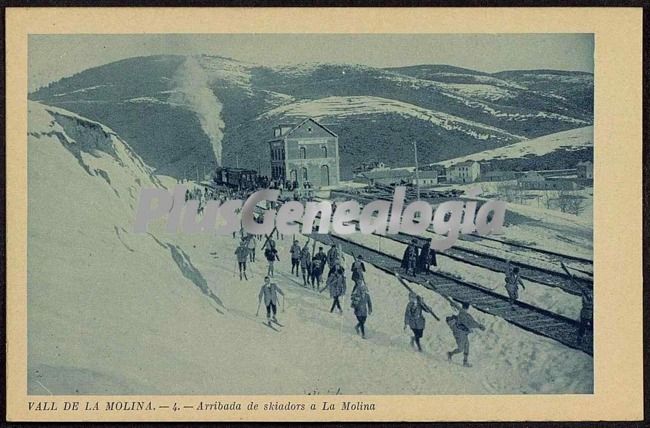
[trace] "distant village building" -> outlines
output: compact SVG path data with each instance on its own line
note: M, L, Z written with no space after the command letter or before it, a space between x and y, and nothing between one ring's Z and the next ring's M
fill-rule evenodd
M274 138L268 142L271 156L271 177L275 180L297 182L301 187L306 183L316 188L338 185L340 180L338 142L338 136L333 132L313 119L309 117L297 125L281 124L273 128Z
M419 171L417 180L415 173L412 174L411 181L412 185L418 185L422 187L427 186L435 185L439 183L438 179L439 177L439 170L426 170L422 171Z
M370 185L380 184L385 185L395 185L411 183L414 178L414 173L406 169L375 169L375 170L359 173L356 177L356 181L358 181Z
M480 164L475 161L464 161L451 166L447 170L446 178L448 183L468 183L473 182L479 179L480 175Z
M353 169L353 172L357 174L363 172L370 171L378 169L388 169L387 165L383 162L375 161L371 161L373 162L361 162L361 164L357 166Z
M574 190L578 188L576 180L564 177L546 177L539 172L535 171L529 171L517 179L518 188L525 190Z
M578 178L583 179L593 179L593 163L590 161L586 161L584 162L579 162L576 167L577 173Z
M481 174L481 181L494 182L515 180L519 174L513 171L504 171L496 170L494 171L489 171L485 173Z

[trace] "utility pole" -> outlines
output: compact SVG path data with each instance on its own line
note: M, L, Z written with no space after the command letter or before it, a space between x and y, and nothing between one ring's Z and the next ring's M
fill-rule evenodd
M418 168L417 143L415 140L413 143L414 148L415 164L415 172L416 186L416 190L417 200L420 200L420 190L419 175Z

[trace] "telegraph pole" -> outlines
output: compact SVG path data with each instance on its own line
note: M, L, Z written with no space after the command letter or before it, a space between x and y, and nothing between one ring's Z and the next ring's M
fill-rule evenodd
M416 191L417 199L418 200L420 200L420 190L419 175L418 168L417 143L415 140L413 143L414 148L415 166Z

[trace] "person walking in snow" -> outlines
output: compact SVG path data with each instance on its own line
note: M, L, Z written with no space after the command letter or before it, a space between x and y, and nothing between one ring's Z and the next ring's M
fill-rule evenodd
M525 287L519 273L519 267L512 267L509 259L506 263L505 286L507 292L509 297L509 302L512 308L514 308L514 305L518 298L518 289L521 284L522 289L525 289Z
M266 259L268 263L267 275L273 278L274 274L274 263L276 260L279 261L278 253L275 247L275 242L270 240L270 244L266 249L264 253Z
M331 243L330 249L328 250L327 255L327 259L328 267L330 268L330 272L331 274L332 270L339 259L339 255L338 250L335 244Z
M580 322L577 333L576 341L578 345L581 345L586 331L589 328L593 328L593 291L585 284L578 282L568 269L564 263L560 261L562 268L569 277L571 283L581 291L581 295L582 305L580 313Z
M249 258L250 262L255 262L255 257L256 247L257 243L256 242L255 235L248 235L247 247L249 252Z
M409 291L409 301L406 307L404 318L404 331L408 327L410 327L413 333L413 335L410 342L412 347L417 346L417 351L422 352L420 340L423 336L423 332L426 324L423 312L427 312L433 315L437 320L438 318L431 308L427 305L426 305L421 297L412 291Z
M294 240L293 244L290 249L291 261L292 268L291 269L291 273L294 274L295 269L295 276L299 278L299 269L301 253L301 249L297 240Z
M416 264L418 257L417 242L414 238L407 247L404 252L401 264L401 268L404 270L404 274L408 275L411 271L414 277L416 273Z
M242 239L239 245L235 251L235 254L237 257L239 272L240 282L242 279L242 275L247 281L248 279L246 273L246 263L248 259L248 249L245 240Z
M263 298L266 309L267 319L268 324L270 327L272 321L277 323L277 318L276 318L278 302L278 293L284 297L283 291L278 287L276 283L271 283L269 276L264 277L264 283L261 288L258 297L258 309L256 316L259 314L259 305Z
M364 274L366 270L363 261L362 255L358 255L353 263L351 267L352 279L355 285L353 289L356 288L359 283L364 282Z
M469 337L468 337L472 330L477 328L483 331L485 327L474 319L467 311L469 304L465 302L460 305L448 298L448 300L454 309L458 310L458 314L447 317L446 321L451 330L457 344L457 348L447 353L448 360L451 361L454 354L463 352L463 365L466 367L471 367L468 360L470 346L469 345Z
M319 247L319 251L315 254L312 259L311 278L311 282L312 288L320 289L322 281L322 276L325 266L327 262L327 257L323 250L323 247Z
M334 311L336 307L342 315L342 310L340 302L340 298L345 294L346 288L346 282L344 274L343 268L337 265L327 279L326 286L318 292L322 292L325 288L329 288L330 296L333 300L332 305L330 309L330 313Z
M372 302L366 286L362 279L355 287L355 288L351 295L351 306L353 309L358 322L355 327L356 332L364 339L366 338L365 333L365 323L368 316L372 314Z
M305 243L301 251L300 258L300 268L303 280L303 284L306 288L310 279L311 263L311 254L309 250L308 243L309 245L309 238Z

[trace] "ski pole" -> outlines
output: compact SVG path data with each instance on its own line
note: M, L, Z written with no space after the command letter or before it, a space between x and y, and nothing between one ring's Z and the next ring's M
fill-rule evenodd
M261 300L258 300L258 304L256 312L256 318L259 314L259 311L261 303Z
M283 305L282 310L283 314L285 311L285 298L283 295L282 300Z

